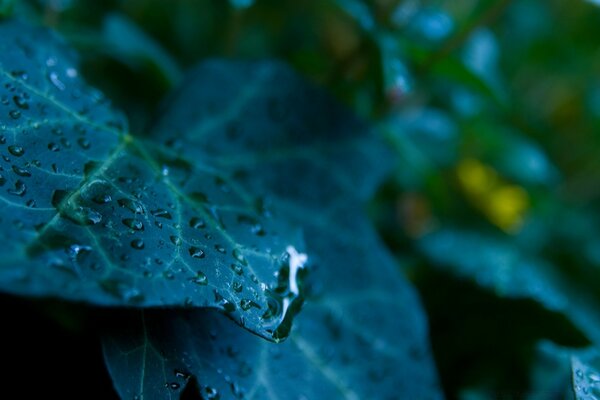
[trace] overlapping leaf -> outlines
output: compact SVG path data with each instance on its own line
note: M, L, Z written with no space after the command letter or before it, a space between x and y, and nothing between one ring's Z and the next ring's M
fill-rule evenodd
M293 223L303 226L307 252L312 270L302 283L309 292L305 307L296 319L289 340L282 344L268 343L237 329L220 315L201 311L164 314L146 314L130 332L113 334L105 337L105 356L118 391L124 397L140 396L145 399L177 397L193 375L203 397L292 398L438 398L439 392L426 339L427 329L415 292L401 277L393 260L382 247L361 209L359 200L370 194L387 164L387 152L366 134L364 127L286 68L276 63L240 64L213 61L202 65L191 74L184 87L172 98L156 132L180 154L188 157L209 159L212 164L238 171L238 181L253 190L271 192L271 200ZM217 117L207 118L218 110Z
M279 270L288 270L289 249L301 251L292 229L271 216L276 213L262 200L265 193L259 190L245 191L235 181L234 171L210 163L209 159L197 158L185 159L158 145L138 139L128 133L124 119L109 107L101 94L82 83L72 56L59 40L44 30L32 29L19 23L7 22L0 26L2 52L0 56L1 101L0 174L0 199L4 207L0 217L0 251L3 256L0 269L0 290L28 296L55 296L103 305L170 306L202 306L220 308L251 330L269 338L284 318L278 295L270 289L280 287L276 275Z
M526 254L509 242L493 237L473 232L449 229L444 229L422 238L419 245L424 254L438 267L446 269L459 276L473 280L479 285L494 291L497 295L510 298L529 298L537 301L550 310L562 313L595 344L600 343L600 320L596 311L596 299L550 264L542 260Z
M582 354L576 354L571 356L571 361L573 384L574 391L576 400L595 400L600 399L600 356L595 349L591 349Z

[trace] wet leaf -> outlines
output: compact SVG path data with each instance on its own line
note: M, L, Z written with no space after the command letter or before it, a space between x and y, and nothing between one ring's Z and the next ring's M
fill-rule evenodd
M179 153L198 159L206 156L218 165L227 165L240 171L239 182L255 191L270 192L269 204L279 205L284 216L303 228L310 273L298 282L307 292L306 304L295 320L289 339L283 344L268 343L240 330L219 315L211 312L149 313L131 328L134 333L115 332L105 337L105 357L118 391L125 398L142 395L146 398L177 397L186 382L176 379L172 371L183 371L197 381L201 396L217 393L223 398L245 397L250 398L438 398L440 394L427 341L427 327L415 292L402 277L394 261L386 251L361 210L360 200L370 195L386 167L386 152L373 137L366 135L364 126L349 116L339 118L342 109L321 101L317 90L304 84L287 68L275 63L233 64L215 61L197 68L182 91L175 94L158 131L169 142L184 128L184 121L198 133L185 137L177 147ZM204 118L211 106L221 112L210 119ZM170 382L180 384L174 392ZM313 99L310 103L302 102L303 97Z
M576 400L595 400L600 399L600 356L595 349L591 349L583 354L576 354L571 357L571 363L573 384L573 388Z
M0 140L0 199L4 207L0 217L1 252L0 291L29 296L51 296L103 305L213 307L225 311L238 322L258 334L271 338L280 322L292 318L284 313L272 315L265 322L264 313L284 298L293 300L300 297L299 291L282 294L289 287L276 276L289 269L289 252L304 250L294 228L275 217L275 209L267 209L263 201L268 192L246 188L236 181L239 170L218 165L208 158L186 158L159 144L137 138L127 132L127 123L120 114L112 110L102 95L82 82L72 55L58 39L43 29L32 29L14 21L0 26L4 40L0 60L1 98L0 121L2 128Z

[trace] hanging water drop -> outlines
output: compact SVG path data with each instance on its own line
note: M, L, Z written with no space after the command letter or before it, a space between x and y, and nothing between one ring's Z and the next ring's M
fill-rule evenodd
M144 231L144 227L143 222L132 218L126 218L122 220L122 223L131 229L137 231Z
M131 247L137 250L139 250L144 249L145 245L142 239L135 239L131 241Z
M192 247L189 248L189 253L192 258L195 258L200 259L205 257L205 254L203 250L197 247L192 246Z
M194 277L189 280L194 283L203 286L208 284L208 277L202 271L198 271L195 277Z

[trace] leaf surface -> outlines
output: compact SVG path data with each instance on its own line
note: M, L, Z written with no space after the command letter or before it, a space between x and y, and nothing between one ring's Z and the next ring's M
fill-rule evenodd
M573 388L576 400L595 400L600 399L600 356L595 349L590 349L584 353L575 354L571 356L571 363L573 384Z
M73 56L57 38L42 29L32 29L15 21L0 25L4 39L0 59L1 99L0 122L3 131L0 140L0 200L4 206L0 219L0 251L3 255L0 267L0 290L28 296L51 296L103 305L214 307L227 312L238 322L258 334L271 338L279 323L287 318L279 304L281 296L273 292L273 288L286 289L276 276L279 270L289 269L289 251L302 251L300 239L289 224L281 222L263 202L265 193L259 190L248 191L236 182L232 171L210 162L208 158L183 158L161 145L129 135L124 117L111 109L102 95L82 82ZM298 291L287 295L289 299L300 295Z
M268 343L238 329L219 314L201 311L161 314L148 314L133 323L132 332L116 332L104 338L105 357L118 392L125 398L177 398L187 383L195 378L202 397L274 399L279 398L440 398L435 371L427 343L427 327L416 293L401 276L396 264L380 243L361 207L360 200L370 194L388 166L388 154L375 138L365 134L365 126L319 95L320 91L298 78L289 68L271 62L241 64L213 61L195 68L182 89L171 98L156 132L180 154L193 158L208 157L214 164L238 170L239 182L255 191L270 192L269 203L275 204L292 223L302 226L310 271L299 283L307 292L306 304L296 319L289 339L283 344ZM190 128L196 133L180 139L179 132Z

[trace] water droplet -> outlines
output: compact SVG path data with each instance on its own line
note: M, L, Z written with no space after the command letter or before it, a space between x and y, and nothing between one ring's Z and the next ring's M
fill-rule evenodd
M160 208L152 211L151 212L151 213L154 217L159 218L163 218L171 220L172 218L172 216L169 211Z
M90 246L86 245L76 244L72 244L74 245L70 245L67 249L67 253L72 260L75 261L79 261L80 258L85 255L91 253L92 249Z
M92 198L92 201L98 204L104 204L108 203L112 201L112 198L110 194L104 193L106 194L98 194Z
M25 151L24 151L23 147L16 145L10 145L12 146L8 146L8 151L14 156L19 157L23 155Z
M230 313L234 312L236 308L235 304L226 299L215 289L213 292L215 301L218 305L222 307L223 311Z
M140 231L144 230L144 227L143 222L132 218L126 218L122 220L122 223L131 229L136 231Z
M243 399L245 396L245 394L242 388L238 387L240 386L234 382L231 382L230 384L230 388L232 393L236 398Z
M199 271L198 271L195 277L191 278L190 281L196 284L201 285L203 286L208 284L208 277L203 272Z
M255 302L249 299L243 299L241 300L240 301L240 306L243 311L246 311L253 307L256 308L260 309L262 307Z
M264 229L260 223L255 218L245 215L239 215L237 219L238 223L241 223L249 226L251 232L256 235L259 236L263 236L267 233L264 230Z
M203 390L204 397L208 400L215 400L219 399L220 396L219 395L218 390L209 386L205 386Z
M195 229L200 229L205 228L206 224L204 220L196 217L192 217L189 222L189 226Z
M175 382L170 382L172 383L165 383L165 387L169 388L173 390L178 390L180 388L180 384Z
M224 254L226 253L226 249L221 245L218 245L218 244L214 246L216 250L220 253Z
M13 101L17 107L21 108L22 109L29 109L29 105L25 97L23 96L19 96L15 95L14 97L13 95Z
M102 221L102 215L98 212L88 207L76 206L72 207L69 203L61 212L61 215L80 225L93 225L97 224Z
M19 167L15 165L12 165L12 168L13 172L19 176L24 177L31 177L31 172L26 169Z
M128 209L132 212L136 214L144 214L144 208L142 204L132 199L128 198L123 198L118 200L118 204L122 207L124 207Z
M59 145L53 142L52 142L48 144L48 149L53 152L58 152L60 149Z
M90 141L86 138L79 138L77 141L77 142L81 148L86 150L90 148L91 146L91 145Z
M25 184L25 183L20 180L17 180L14 185L14 189L9 189L7 193L12 194L18 196L24 196L26 193L27 188Z
M59 78L57 73L53 71L48 74L48 78L53 85L58 89L62 91L66 90L65 89L65 85Z
M13 110L9 111L9 116L13 119L19 119L21 115L21 112L18 110Z
M71 148L71 143L68 139L63 137L63 138L60 139L61 144L66 148ZM92 162L92 165L96 164Z
M205 257L205 254L203 250L197 247L190 247L189 249L189 253L191 257L200 259Z
M234 281L232 285L233 290L238 293L242 292L243 288L243 286L241 282L237 281Z
M245 266L249 265L248 264L248 262L242 253L242 250L239 248L235 248L232 252L233 257L240 263Z
M231 264L230 266L233 272L238 275L242 275L243 273L243 267L239 264Z
M191 374L188 373L181 370L179 370L175 369L174 372L175 377L181 379L185 380L189 380L191 378Z
M171 271L164 271L162 276L169 280L173 280L175 277L174 273Z
M131 247L138 250L144 249L145 245L142 239L135 239L131 241Z
M180 246L182 241L180 237L172 235L171 237L170 235L170 240L174 245L179 246Z

